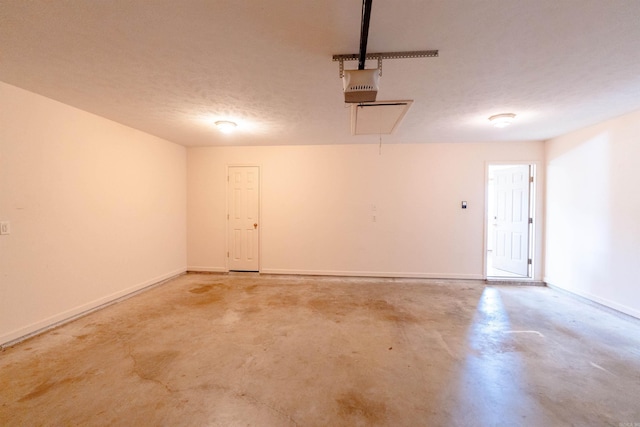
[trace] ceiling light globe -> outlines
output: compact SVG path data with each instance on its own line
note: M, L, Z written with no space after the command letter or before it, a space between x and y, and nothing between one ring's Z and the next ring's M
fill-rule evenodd
M234 131L234 130L237 126L238 125L234 122L230 121L216 121L215 124L219 130L223 133L228 134Z
M499 128L503 128L511 124L516 116L515 114L511 113L503 113L505 114L500 114L489 117L489 121L496 127Z

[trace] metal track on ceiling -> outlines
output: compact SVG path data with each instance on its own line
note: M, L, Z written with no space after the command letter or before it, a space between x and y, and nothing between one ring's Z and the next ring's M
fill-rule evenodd
M388 52L366 53L370 23L372 4L372 0L363 0L362 5L362 14L359 54L343 54L333 55L333 61L339 61L339 74L340 78L344 78L344 61L358 60L358 70L365 70L365 60L377 60L379 73L382 76L382 59L396 59L413 58L436 57L440 54L437 50L405 51L399 52Z
M379 73L382 75L382 59L399 59L414 58L437 57L439 56L439 50L422 50L420 51L412 51L390 52L367 53L365 56L367 60L377 60ZM344 61L357 60L359 61L359 65L364 62L362 59L360 54L340 54L336 55L333 55L333 61L339 61L339 77L343 79L344 73Z
M366 60L389 59L421 58L428 57L439 57L439 50L421 50L419 51L412 51L390 52L366 53ZM337 54L332 57L333 61L340 61L359 60L359 54Z

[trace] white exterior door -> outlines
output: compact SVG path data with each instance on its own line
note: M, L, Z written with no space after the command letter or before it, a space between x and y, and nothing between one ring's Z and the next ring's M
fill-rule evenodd
M495 222L495 246L493 262L494 268L523 276L528 276L529 255L529 211L530 165L517 165L508 168L496 170L494 175L496 191L496 202L494 224Z
M260 228L259 219L259 166L233 166L228 168L228 267L230 271L259 271L259 232Z

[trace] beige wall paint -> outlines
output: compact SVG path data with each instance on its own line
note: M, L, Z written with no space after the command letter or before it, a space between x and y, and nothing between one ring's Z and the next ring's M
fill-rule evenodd
M638 166L640 155L640 111L548 141L546 145L547 180L546 227L545 243L546 249L545 282L570 291L634 316L640 317L640 200Z
M290 273L455 278L483 278L486 169L487 162L540 162L539 177L543 176L544 143L540 142L509 143L383 145L381 156L376 145L279 146L273 147L204 147L188 148L188 269L205 271L226 271L226 174L228 165L253 164L261 166L261 273ZM537 227L537 258L541 259L541 227ZM538 210L542 213L542 191L538 191ZM469 202L467 211L460 208L461 200ZM541 262L534 276L541 280Z
M183 147L6 84L0 82L0 220L11 222L11 235L0 236L0 344L14 339L186 270L186 151Z

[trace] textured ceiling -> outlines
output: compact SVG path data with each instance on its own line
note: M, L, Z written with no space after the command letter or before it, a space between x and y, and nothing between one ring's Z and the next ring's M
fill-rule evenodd
M361 0L239 0L235 1L161 0L0 0L0 80L186 146L201 145L247 145L377 143L375 135L351 136L350 109L345 108L337 64L330 59L335 54L358 52L361 8ZM378 1L373 2L368 52L440 49L439 58L384 60L378 100L414 99L414 103L396 132L383 138L387 143L543 140L640 108L640 0L488 0ZM518 114L514 125L501 130L490 126L487 117L507 111ZM212 127L212 121L225 119L239 122L236 133L225 136ZM348 68L356 68L356 62L347 62Z

